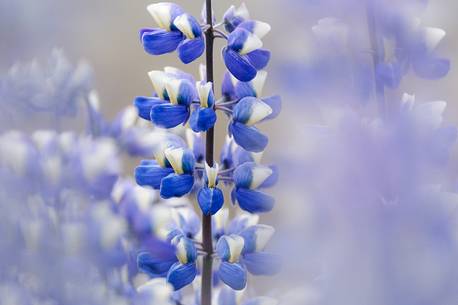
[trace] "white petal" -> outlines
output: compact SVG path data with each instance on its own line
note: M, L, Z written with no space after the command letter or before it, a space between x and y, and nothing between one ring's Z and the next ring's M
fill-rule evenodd
M176 236L171 242L176 248L176 255L181 264L187 264L188 262L185 239L181 236Z
M187 14L183 14L177 17L176 17L173 23L188 39L193 39L196 37L195 36L192 30L192 27Z
M148 74L150 78L153 85L153 87L160 99L164 99L164 95L165 85L169 78L166 73L162 71L154 70L155 71L150 71Z
M251 189L255 189L261 185L264 181L272 175L272 169L268 167L264 166L258 166L252 169L252 180L250 186Z
M418 122L420 124L428 128L432 128L434 129L440 127L443 120L443 114L447 105L446 101L433 101L435 102L430 102L419 104L414 109L415 114L415 118Z
M215 230L218 231L223 230L225 227L229 218L229 210L226 208L221 208L213 217L215 226Z
M437 47L441 40L445 37L446 33L443 29L430 27L425 27L424 29L425 41L428 51L432 51Z
M165 3L161 2L162 3L157 3L147 6L147 9L159 27L170 31L170 26L172 22L171 17L171 8L169 3Z
M213 167L210 167L206 162L205 167L208 180L208 187L211 188L215 187L216 185L217 176L219 171L219 166L216 162Z
M207 77L206 76L206 66L207 65L201 64L199 66L199 74L201 81L206 81Z
M134 126L138 118L138 111L136 107L132 105L131 105L127 107L126 107L122 115L121 122L121 129L124 131Z
M259 100L255 103L254 103L251 110L252 112L249 119L245 124L248 126L251 126L259 122L268 116L273 112L272 108L268 105L260 100Z
M224 236L225 239L229 247L230 251L230 257L228 261L231 263L236 263L239 259L244 246L244 239L240 236L236 235L232 235L230 236Z
M242 3L235 11L234 15L238 17L242 17L245 21L246 20L250 18L250 15L247 7L245 3Z
M275 230L273 227L266 225L258 225L258 229L256 232L256 251L263 251L275 232Z
M213 84L211 83L213 82L208 82L204 84L200 83L202 82L197 82L196 85L199 97L200 103L202 107L208 108L208 100L209 94L212 89Z
M183 148L170 148L165 150L164 154L167 159L170 163L176 174L183 174L184 172L182 166L182 160L184 152Z
M256 93L257 97L261 97L262 96L262 92L267 78L268 73L267 72L263 70L264 71L258 71L257 75L256 76L251 82L252 86Z
M258 164L261 163L264 152L260 152L258 153L252 152L251 154L254 161L254 162Z
M262 48L263 44L259 37L251 33L249 33L245 42L244 43L242 50L239 51L240 54L243 55L251 52L258 49Z
M271 26L267 23L259 21L256 21L255 26L253 32L255 35L261 39L269 33L271 29Z
M178 96L181 83L181 80L178 80L174 79L167 82L166 81L165 87L167 91L169 97L170 103L174 104L174 105L178 104Z

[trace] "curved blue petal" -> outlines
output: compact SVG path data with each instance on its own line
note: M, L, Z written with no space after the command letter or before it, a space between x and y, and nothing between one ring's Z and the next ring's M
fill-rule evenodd
M235 94L237 98L237 99L241 99L245 97L257 97L256 91L254 89L250 82L237 82L236 86L235 87Z
M264 135L254 126L247 126L241 123L235 122L230 124L229 129L230 132L233 136L236 143L244 149L248 151L255 152L260 152L264 151L268 143L268 138Z
M137 265L138 269L152 277L165 277L171 266L176 262L176 258L166 259L153 255L148 252L141 252L137 257Z
M382 81L384 85L392 89L394 89L398 87L401 81L402 77L402 73L400 65L395 63L380 63L376 68L376 77Z
M167 281L173 286L175 290L179 290L184 287L192 283L195 278L197 274L197 270L196 263L190 263L184 265L180 263L175 263L170 269L167 275Z
M247 274L246 269L239 264L235 263L221 262L219 269L217 270L217 274L222 281L231 288L235 290L243 290L246 286L247 278Z
M155 124L160 127L167 128L172 128L186 122L189 116L189 111L188 107L182 105L163 104L154 106L151 110L151 121Z
M151 110L154 106L166 103L166 102L156 97L146 97L140 96L135 98L134 103L134 104L138 111L140 117L146 120L150 121L151 119Z
M419 59L413 62L413 68L415 72L419 77L427 79L438 79L443 77L447 75L450 69L450 60L443 58L437 58L430 56L423 58Z
M218 188L212 188L204 187L199 190L197 195L197 199L200 207L204 215L214 215L220 210L224 203L224 196L222 191Z
M271 56L271 52L265 49L257 49L245 55L247 56L248 60L251 64L253 66L258 70L264 69L268 64L270 60Z
M252 162L248 162L241 165L240 165L236 168L233 174L233 178L235 186L238 188L244 188L249 189L252 181L253 179L253 169L256 165Z
M198 58L202 55L205 49L205 45L203 36L201 36L190 40L188 39L181 42L177 49L178 53L180 59L183 63L188 64L192 62Z
M214 126L217 119L217 117L215 111L211 108L198 108L191 114L190 121L190 125L191 129L195 132L202 132L206 131Z
M228 48L237 52L241 51L243 49L244 45L248 38L250 34L246 29L238 28L229 34L228 39Z
M154 160L154 163L145 165L142 164L135 168L135 178L138 185L143 186L149 186L155 189L160 189L161 180L170 174L173 173L173 169L169 168L163 168L158 165Z
M166 177L162 179L160 187L160 194L162 198L167 199L174 197L181 197L185 195L191 191L193 187L194 183L194 177L191 175L186 175L188 174L182 175L171 174Z
M279 272L281 264L279 256L271 253L263 252L256 252L243 255L242 262L246 267L249 272L254 275L273 275Z
M227 71L224 75L221 88L222 94L227 100L233 100L236 98L234 84L233 85L231 74L228 72Z
M223 48L223 58L226 66L231 73L235 77L242 82L246 82L250 81L256 77L257 71L255 67L250 62L247 57L241 55L235 51L229 48Z
M240 208L250 213L263 213L268 212L272 210L274 205L274 198L262 192L240 188L236 190L235 194L237 201L239 204Z
M272 109L272 113L262 121L274 119L280 114L282 107L282 101L280 96L277 95L261 99L265 103Z
M161 29L154 29L151 31L146 31L142 33L142 43L144 48L147 53L154 55L160 55L172 52L176 50L179 44L183 41L184 37L181 32L177 31L168 31Z

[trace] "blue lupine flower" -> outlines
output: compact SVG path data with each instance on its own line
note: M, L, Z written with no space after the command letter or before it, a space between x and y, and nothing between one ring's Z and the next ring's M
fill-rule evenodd
M193 152L195 157L196 163L203 163L203 162L205 158L205 148L204 139L201 133L196 133L191 130L192 129L187 129L186 131L186 135L187 143L189 147Z
M238 26L228 37L228 45L223 50L223 56L225 64L229 71L238 79L245 82L250 81L257 75L257 71L265 68L270 60L270 51L261 48L263 46L261 38L270 31L270 26L266 23L255 21L257 22L253 25L250 20Z
M240 290L244 289L246 285L247 271L255 275L271 275L278 272L279 262L278 256L264 251L274 232L272 227L264 225L257 225L246 228L238 235L235 234L222 236L217 242L216 249L218 256L222 261L216 273L221 280L227 285L236 290Z
M248 82L242 82L238 80L234 77L227 73L224 77L228 79L224 82L229 82L230 80L230 85L223 82L222 89L224 95L232 98L229 100L239 100L245 97L255 97L261 100L272 108L272 113L264 120L268 120L276 118L279 114L281 110L281 99L278 95L267 97L263 97L263 90L267 76L267 71L258 71L258 73L254 79Z
M160 241L159 240L151 241L147 251L141 252L137 258L138 268L153 277L166 276L169 283L173 286L176 291L188 285L193 281L197 274L197 266L196 262L197 258L197 251L192 240L182 235L176 235L169 243Z
M156 160L145 160L135 169L135 176L138 184L144 186L149 186L155 189L160 189L161 198L181 197L190 192L194 184L194 176L193 176L195 160L194 155L191 150L187 149L172 142L167 144L165 148L160 149L156 155Z
M245 97L238 102L234 107L232 116L232 120L229 126L229 132L232 136L237 144L248 151L257 152L263 152L268 143L268 138L257 129L254 125L268 118L273 113L273 109L267 104L261 100L253 97Z
M227 235L220 238L216 246L216 250L221 262L217 272L218 277L227 285L236 290L241 290L245 288L247 279L247 273L245 268L240 263L240 258L244 245L244 240L241 236L235 235Z
M232 192L231 196L233 202L238 202L239 206L244 210L251 213L261 213L271 211L274 205L274 199L270 196L258 190L263 188L270 187L275 184L278 177L277 171L273 168L256 164L252 162L246 162L236 168L233 175L235 187Z
M434 53L436 48L445 36L445 31L439 28L427 27L423 27L413 21L401 21L395 33L389 32L390 37L394 39L396 46L395 52L393 58L385 63L381 63L377 68L377 74L387 87L394 88L398 87L402 77L408 72L410 66L417 76L428 79L437 79L445 76L448 72L450 68L450 60L438 57ZM394 29L388 29L388 31L392 31Z
M210 82L205 83L203 82L197 82L196 86L199 97L200 107L194 110L192 114L190 119L190 123L191 129L195 132L203 132L213 127L217 119L216 113L214 109L215 99L212 87L214 85Z
M198 22L194 17L185 13L180 6L172 3L162 2L163 3L152 4L148 6L148 10L160 28L156 29L147 28L140 31L140 37L145 50L152 55L160 55L173 52L177 49L179 57L183 63L187 64L193 61L202 55L205 49L204 39L202 31Z
M217 187L218 181L218 176L219 166L220 165L216 164L212 167L206 165L205 185L198 191L197 198L200 207L204 215L214 215L220 210L224 203L224 197L223 193L221 189Z
M190 106L196 97L197 96L195 84L181 74L175 74L159 71L151 71L149 74L155 90L161 100L151 105L150 120L157 126L165 128L172 128L181 124L185 124L189 118L190 114Z
M247 20L249 20L250 17L249 12L245 4L246 3L243 3L237 8L233 5L226 11L223 17L223 20L226 31L230 33L236 29L241 23Z

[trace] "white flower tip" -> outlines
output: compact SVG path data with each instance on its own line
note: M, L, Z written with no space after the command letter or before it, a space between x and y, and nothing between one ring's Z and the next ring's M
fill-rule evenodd
M248 54L249 53L255 50L262 48L263 44L263 43L259 37L249 32L249 33L246 40L243 45L243 47L240 51L239 53L242 55Z
M259 70L256 76L251 82L252 85L254 90L256 93L257 97L263 96L262 95L263 89L268 75L267 71L263 70L260 71Z
M206 173L208 181L208 186L209 188L213 188L216 186L217 178L219 170L219 167L218 163L215 163L213 167L210 167L206 162L205 167Z
M171 79L173 80L170 80L165 83L165 87L169 98L170 99L170 103L175 105L178 104L178 99L179 91L181 83L181 80L175 79Z
M442 40L445 37L446 33L443 29L430 27L426 27L424 30L425 39L425 43L427 48L430 52L434 50L439 44Z
M248 126L251 126L261 121L270 115L273 111L271 107L259 99L257 102L253 104L251 111L251 115L249 119L245 124Z
M171 165L174 170L176 174L182 174L184 173L182 165L182 160L184 152L184 148L169 148L164 151L165 156Z
M196 37L195 36L192 30L192 26L189 20L189 18L187 14L183 14L177 17L176 17L173 23L188 39L193 39Z
M235 235L229 235L231 236L226 236L224 237L228 245L230 253L230 256L228 261L231 263L236 263L239 259L241 254L244 247L244 240L241 236Z
M271 176L273 172L272 169L266 166L258 166L252 169L252 180L250 186L251 189L255 189L262 185L262 183Z
M91 90L88 96L88 102L89 104L94 110L99 111L100 109L100 100L98 94L96 90Z
M246 20L250 18L250 15L247 7L245 3L243 2L235 11L235 15L239 17L241 17Z
M160 3L156 3L148 5L147 8L148 11L151 15L159 27L163 29L170 30L170 25L172 21L171 18L171 7L169 3L166 3L162 2Z
M256 23L253 31L255 35L261 39L267 35L271 30L271 28L270 24L266 23L267 22L256 21Z
M275 230L273 227L266 225L258 225L258 229L256 232L256 251L263 251L275 232Z
M213 83L211 82L204 83L202 82L197 82L196 85L199 97L200 102L202 107L209 108L208 101L210 93L211 92L213 87Z
M161 99L164 99L164 94L165 84L168 78L167 74L162 71L154 70L147 73L152 83L153 87L155 91Z

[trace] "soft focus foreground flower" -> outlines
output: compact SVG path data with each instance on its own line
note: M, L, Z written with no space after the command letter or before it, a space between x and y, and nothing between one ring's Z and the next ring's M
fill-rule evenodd
M83 61L74 65L68 60L63 51L55 49L52 53L47 63L43 64L35 60L30 63L18 63L11 68L6 75L0 77L0 103L3 114L2 119L6 125L0 127L4 130L16 125L16 121L11 121L13 117L21 116L21 121L25 117L29 119L32 113L39 113L48 114L53 121L62 116L74 116L77 112L79 103L85 100L93 88L93 72L90 66Z

